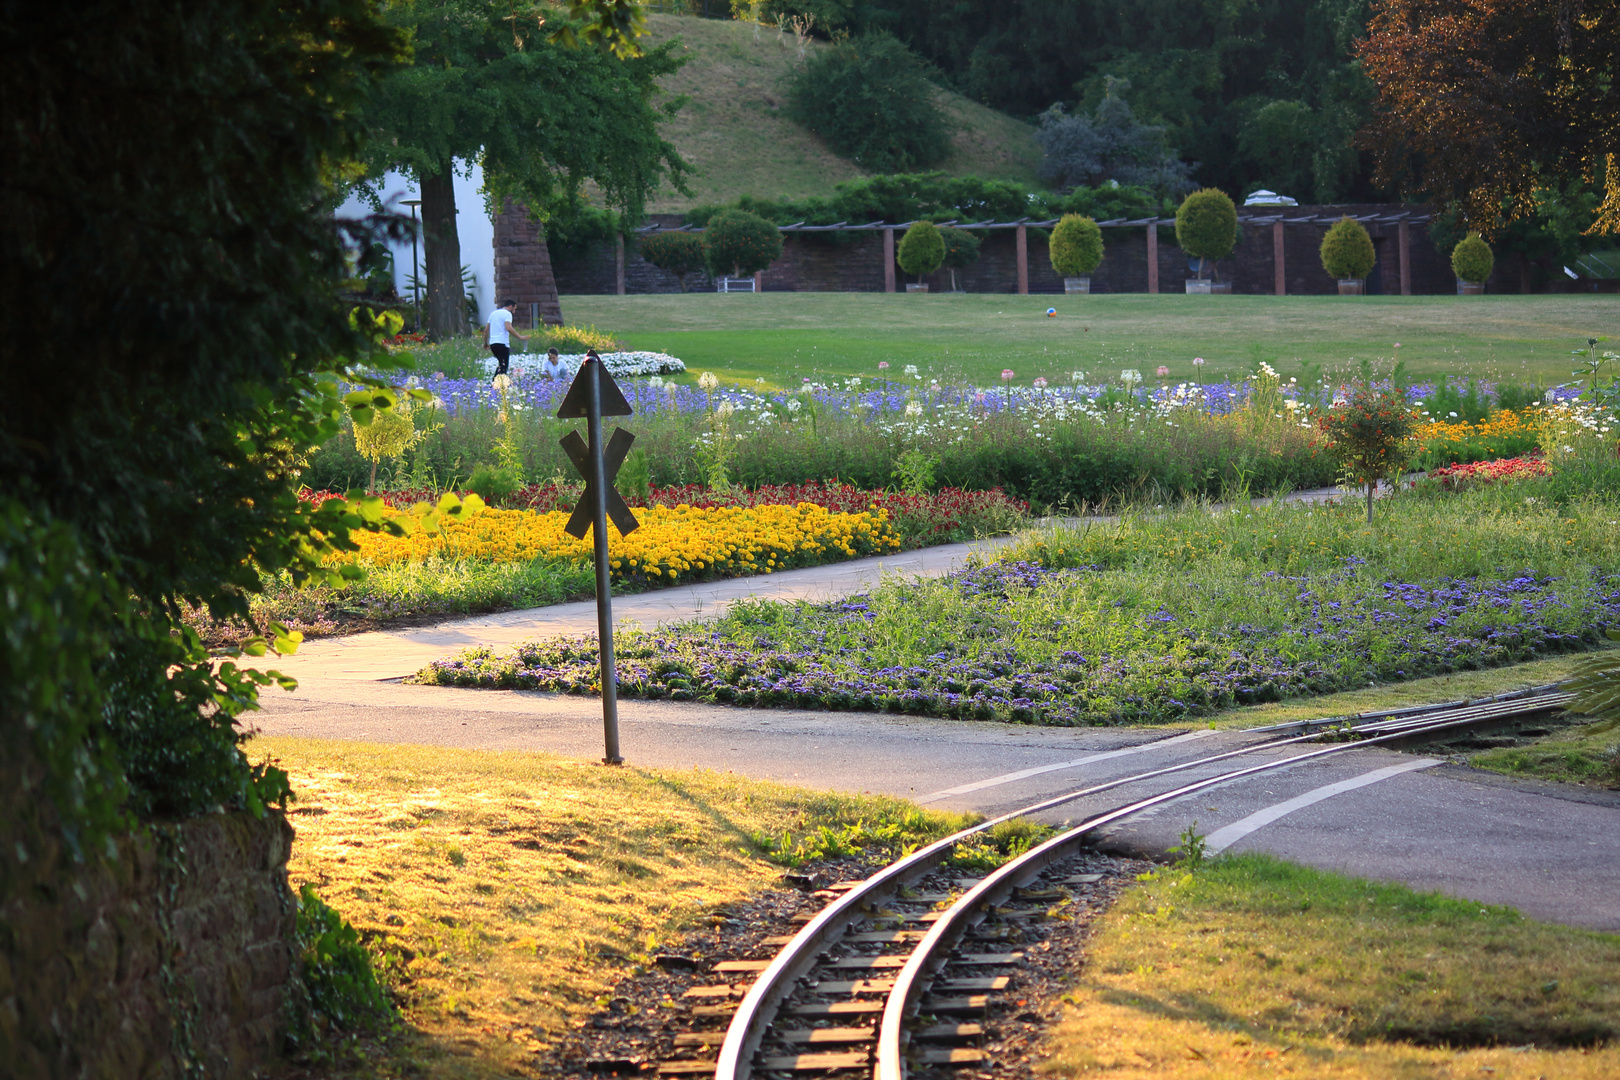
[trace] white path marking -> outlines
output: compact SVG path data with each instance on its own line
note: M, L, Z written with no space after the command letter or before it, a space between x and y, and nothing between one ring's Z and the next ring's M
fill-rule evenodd
M955 796L968 794L991 787L1015 782L1026 778L1051 772L1074 768L1094 762L1141 753L1217 734L1213 731L1200 730L1149 743L1118 750L1098 753L1068 761L1030 768L943 790L915 799L916 803L925 804Z
M1324 786L1259 811L1219 829L1205 837L1206 851L1212 855L1220 852L1246 836L1294 811L1346 792L1358 789L1407 772L1428 768L1443 763L1440 759L1421 758L1413 761L1374 770L1359 776Z

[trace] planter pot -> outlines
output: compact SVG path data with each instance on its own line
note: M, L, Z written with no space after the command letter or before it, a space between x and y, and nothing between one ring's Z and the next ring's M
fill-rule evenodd
M1233 283L1229 282L1211 282L1209 292L1214 295L1232 295L1233 291Z
M1186 295L1211 295L1213 283L1207 279L1187 279L1185 283Z
M1065 277L1064 282L1065 294L1090 294L1090 277L1085 277Z
M1458 282L1458 295L1483 295L1485 292L1485 283L1481 282L1467 282L1460 280Z
M907 283L906 288L907 293L927 293L930 287L925 283L921 284Z
M1364 295L1365 283L1363 279L1341 279L1337 282L1339 295Z

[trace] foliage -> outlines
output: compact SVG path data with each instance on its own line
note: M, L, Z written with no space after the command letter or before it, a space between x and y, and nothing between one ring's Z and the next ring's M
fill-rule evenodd
M1049 217L1078 212L1099 219L1151 216L1169 210L1146 189L1123 185L1118 187L1078 188L1060 197L1012 182L934 173L877 176L838 184L832 196L780 201L744 196L734 206L754 212L778 224L805 222L812 224L887 222L896 223L926 219L978 221L988 219L1008 221L1023 217ZM702 225L725 207L703 206L688 210L683 217L687 224Z
M1372 522L1374 486L1380 479L1397 479L1412 451L1411 439L1416 427L1416 417L1404 394L1363 381L1353 385L1344 398L1318 414L1317 425L1327 439L1329 451L1339 461L1344 479L1350 484L1367 486L1367 521Z
M335 295L354 251L365 273L379 223L335 223L328 212L337 164L357 156L362 132L355 112L374 79L396 61L402 42L359 0L321 0L292 7L202 1L159 9L144 4L100 11L88 36L80 9L45 6L5 23L0 153L9 212L0 228L0 308L11 331L0 345L0 384L8 407L0 428L0 469L8 479L3 563L40 576L8 602L5 670L35 672L9 686L0 728L27 742L48 771L47 790L66 826L89 842L120 823L109 807L185 816L222 806L260 810L286 795L279 771L251 769L238 751L236 721L271 677L238 666L269 647L265 632L248 635L235 655L210 658L179 621L188 606L244 620L266 573L305 582L337 580L320 562L365 523L370 504L303 505L292 495L302 454L337 434L346 408L362 423L393 395L366 389L345 404L338 379L360 380L354 357L385 370L397 362L372 350L400 326L345 307ZM36 649L55 640L61 655L41 658ZM263 627L282 649L296 641Z
M1181 203L1176 212L1176 236L1179 246L1190 255L1200 259L1200 277L1205 263L1225 257L1236 244L1237 220L1236 208L1231 198L1221 191L1207 188L1189 194Z
M354 927L318 897L309 883L300 888L296 916L296 933L299 950L299 975L308 994L310 1007L318 1019L348 1032L372 1031L387 1025L396 1017L395 1007L375 975L369 954Z
M716 274L749 275L765 269L782 254L783 244L780 233L774 225L755 214L742 210L728 210L715 215L707 224L703 237L704 249L710 270Z
M1509 220L1495 231L1489 246L1504 263L1510 260L1518 265L1520 292L1540 292L1549 281L1565 282L1564 266L1575 266L1586 252L1613 244L1613 238L1595 227L1596 213L1602 197L1601 188L1575 177L1560 184L1550 182L1534 191L1535 210ZM1437 251L1448 256L1470 232L1461 207L1453 203L1433 215L1426 230Z
M1445 203L1456 203L1468 227L1492 236L1506 223L1535 213L1538 189L1579 177L1605 185L1595 227L1604 232L1620 231L1620 171L1616 171L1614 133L1620 109L1611 87L1612 73L1620 63L1620 0L1596 0L1554 7L1520 0L1462 4L1452 0L1381 0L1357 53L1377 88L1377 107L1362 143L1376 154L1380 178Z
M1089 113L1107 98L1109 79L1129 79L1136 115L1165 128L1168 146L1189 163L1199 183L1237 193L1269 185L1278 173L1305 181L1287 192L1308 202L1369 201L1383 196L1372 187L1350 139L1366 118L1371 89L1350 50L1365 28L1366 0L1261 0L1237 5L1215 0L1141 0L1124 15L1113 0L1052 0L1037 4L966 3L943 6L931 0L867 0L849 26L852 30L889 29L935 66L962 94L1014 115L1034 118L1054 102L1077 100L1071 113ZM1278 103L1288 107L1287 124L1279 124Z
M1049 243L1050 257L1054 270L1065 278L1089 275L1101 262L1103 255L1103 240L1101 230L1092 218L1074 214L1064 216L1053 230Z
M934 166L950 153L950 133L926 66L897 39L886 33L874 33L840 41L815 52L789 90L788 115L822 138L837 153L871 172L889 172Z
M521 469L510 465L496 465L481 463L474 467L466 482L466 490L476 494L490 504L502 504L523 488L523 477Z
M1177 196L1191 189L1190 168L1167 147L1164 127L1139 123L1123 96L1131 83L1109 76L1103 98L1092 115L1068 115L1060 102L1041 114L1036 139L1045 154L1038 172L1041 179L1059 189L1115 183L1139 186L1165 196Z
M973 231L951 227L941 227L939 231L944 245L944 254L941 265L951 271L952 291L956 291L955 270L965 268L977 261L980 256L981 237Z
M1451 255L1451 265L1458 278L1466 282L1481 283L1487 281L1494 266L1494 256L1489 245L1476 233L1471 233L1458 243Z
M686 292L686 275L705 269L708 263L703 236L688 232L668 232L649 235L638 241L642 256L653 265L675 275L682 292Z
M1376 263L1376 254L1370 235L1360 223L1346 215L1326 231L1320 249L1321 265L1329 275L1341 280L1364 279Z
M388 75L365 104L364 117L372 132L367 159L367 190L377 197L385 170L400 169L419 182L428 289L428 328L435 338L460 333L459 296L449 279L460 262L451 171L481 165L488 200L496 207L512 196L542 218L583 201L587 181L602 200L632 222L640 219L647 196L665 179L684 192L685 162L659 132L658 77L676 71L682 62L669 43L637 56L615 56L604 50L572 47L580 25L536 5L521 13L483 0L420 0L383 6L384 16L411 42L411 63ZM618 0L596 7L633 9L639 19L640 7Z
M1587 501L1575 514L1525 502L1514 492L1485 488L1441 499L1395 496L1379 531L1362 526L1355 503L1327 507L1281 504L1216 514L1196 503L1177 510L1148 506L1109 522L1036 531L1001 562L972 566L941 580L891 579L862 594L822 603L757 601L736 604L715 621L625 636L619 643L620 696L714 701L754 706L853 710L1062 725L1174 722L1240 704L1274 701L1590 648L1620 619L1620 580L1610 566L1612 499ZM432 665L416 678L438 684L591 693L596 659L591 639L556 638L522 645L510 655L467 654Z
M938 269L944 259L946 251L945 242L937 226L932 221L922 220L908 228L897 247L896 260L906 273L916 275L919 280Z

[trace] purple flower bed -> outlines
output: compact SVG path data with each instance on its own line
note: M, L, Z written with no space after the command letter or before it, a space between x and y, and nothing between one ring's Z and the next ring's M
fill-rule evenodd
M747 614L727 616L717 627L625 636L618 653L620 695L765 706L905 713L950 718L1072 725L1172 721L1235 705L1350 689L1355 686L1515 662L1547 654L1589 647L1620 620L1620 576L1598 573L1579 583L1532 575L1423 583L1380 581L1352 558L1340 570L1308 577L1257 574L1256 591L1291 590L1290 608L1270 624L1198 625L1196 597L1185 612L1162 607L1139 614L1122 648L1091 654L1067 648L1056 632L1048 640L977 648L952 646L896 664L875 658L894 644L876 620L871 596L781 609L781 621L753 622ZM432 664L414 679L431 684L588 694L598 692L596 645L590 639L531 642L500 658L472 653ZM940 584L966 597L984 625L993 628L1021 596L1046 585L1074 585L1107 572L1093 566L1055 571L1028 562L965 570Z

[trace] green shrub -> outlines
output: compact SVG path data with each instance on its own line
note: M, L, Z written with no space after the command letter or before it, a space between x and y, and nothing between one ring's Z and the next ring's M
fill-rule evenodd
M726 210L711 219L702 238L710 271L720 275L745 276L764 270L782 254L783 244L780 233L775 226L758 215L741 210Z
M950 134L926 65L891 34L877 33L843 41L817 51L791 86L787 114L827 142L830 149L870 172L888 172L930 167L944 160L950 152Z
M1375 250L1369 234L1363 226L1348 216L1344 216L1326 232L1320 248L1322 265L1328 274L1340 280L1363 279L1372 270L1376 260Z
M1374 387L1369 381L1353 385L1346 399L1321 412L1317 424L1327 438L1329 451L1340 463L1342 481L1367 488L1367 521L1373 521L1373 497L1377 480L1398 478L1413 448L1411 438L1416 429L1417 418L1403 393L1395 389Z
M957 290L955 271L972 265L980 257L981 237L976 233L966 230L946 227L939 230L945 247L945 251L942 265L951 271L952 292Z
M1452 267L1458 278L1467 283L1484 283L1489 278L1494 266L1494 257L1490 247L1478 234L1470 233L1454 248L1451 258Z
M296 933L300 951L300 972L312 1012L322 1020L347 1032L373 1031L387 1024L396 1015L391 1001L375 975L370 958L354 927L318 897L308 883L300 889L296 915Z
M544 331L542 341L535 343L543 349L556 347L561 353L577 354L593 348L601 352L622 351L623 345L610 332L599 330L594 326L564 326L547 327Z
M466 485L467 490L475 493L492 505L499 505L523 487L523 475L517 467L503 465L478 464L474 469Z
M1103 241L1100 228L1092 218L1076 214L1068 214L1063 217L1053 231L1049 244L1050 260L1055 271L1065 277L1076 277L1088 275L1097 267L1103 256Z
M944 260L946 249L945 242L938 227L931 222L925 220L914 223L903 236L897 250L897 261L906 273L916 275L920 284L922 278L938 269Z
M642 255L649 263L676 276L682 293L686 291L686 275L702 270L708 265L703 237L699 234L687 232L670 232L666 233L655 233L642 239L639 244Z
M1203 262L1221 259L1230 253L1236 243L1237 215L1233 200L1222 191L1206 188L1189 194L1176 211L1176 234L1178 245L1188 254L1200 260L1200 276L1203 276Z

